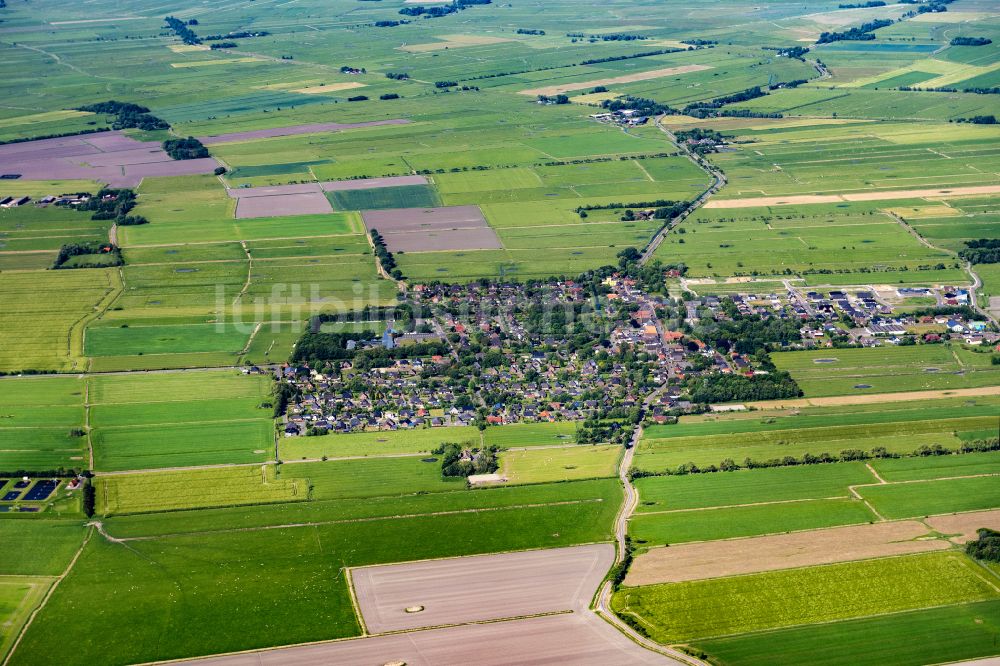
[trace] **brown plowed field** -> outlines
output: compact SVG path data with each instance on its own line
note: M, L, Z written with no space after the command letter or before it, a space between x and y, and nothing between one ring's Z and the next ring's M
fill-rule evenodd
M952 539L957 543L964 543L977 537L976 531L981 528L988 528L1000 531L1000 510L991 510L976 512L938 516L927 518L924 522L936 530L946 535L957 534L961 535Z
M736 575L946 549L950 547L946 541L938 539L917 540L928 533L927 527L918 521L897 521L731 540L723 542L707 542L656 548L640 555L631 567L625 582L629 586L676 582Z
M614 561L614 548L608 543L587 546L509 553L358 568L350 570L357 601L368 632L376 634L425 627L522 616L586 608L590 592L596 588ZM405 608L423 605L424 611L407 613Z

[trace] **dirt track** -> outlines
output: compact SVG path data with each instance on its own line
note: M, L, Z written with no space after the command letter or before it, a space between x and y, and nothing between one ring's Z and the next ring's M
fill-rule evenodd
M715 208L720 209L809 204L836 203L858 201L873 201L899 199L953 197L1000 193L1000 185L906 190L892 190L825 195L789 195L721 200L715 199L705 204L704 208Z
M928 533L927 527L918 521L898 521L731 540L722 543L714 542L687 544L653 549L639 556L631 568L625 582L629 586L686 581L848 561L947 549L950 545L944 540L914 540Z
M671 67L645 71L617 77L605 78L582 82L568 83L536 88L520 91L520 94L533 96L540 95L555 95L567 92L602 86L636 82L661 78L673 75L705 70L713 67L705 65L684 65L686 66Z

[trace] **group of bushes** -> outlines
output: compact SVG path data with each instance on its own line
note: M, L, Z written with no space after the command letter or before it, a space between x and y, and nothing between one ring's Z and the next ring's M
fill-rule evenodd
M959 256L972 264L993 264L1000 263L1000 239L979 239L977 240L965 241L966 248L959 251Z
M192 45L198 45L203 42L194 31L189 26L198 24L196 19L185 21L172 16L167 16L164 20L167 25L185 44Z
M461 11L471 6L491 4L492 0L454 0L450 3L445 5L437 5L429 7L421 5L409 7L404 7L399 10L399 14L410 16L423 16L426 18L435 18L444 16Z
M76 206L76 210L92 212L91 219L96 220L113 220L117 226L131 226L147 224L148 220L142 216L132 216L127 214L136 206L136 195L133 190L125 188L118 189L110 188L102 188L98 193L87 201Z
M376 229L372 229L370 234L376 255L383 269L395 279L400 280L404 278L402 273L397 264L393 255L388 249L383 238Z
M467 448L462 445L454 443L445 443L431 451L432 455L442 455L441 464L442 477L462 477L466 478L474 474L487 474L495 472L499 467L497 455L498 451L497 447L487 446L481 449L477 448Z
M165 121L150 114L148 108L135 104L111 100L106 102L102 102L79 107L75 110L116 116L111 126L116 130L134 128L149 131L169 129L169 124Z
M210 156L207 148L197 139L193 137L189 137L185 139L168 139L163 142L163 149L173 159L178 160L182 160L206 158Z
M735 401L757 401L801 397L804 393L789 373L781 371L772 371L768 374L758 374L750 377L737 374L710 374L695 379L689 388L690 400L696 403L715 403Z
M62 246L51 269L89 268L97 267L120 266L124 264L120 248L110 243L101 241L92 241L80 243L70 243ZM94 258L68 264L71 259L80 256L91 256Z
M819 44L830 43L838 41L869 41L875 39L874 31L892 25L895 21L888 19L875 19L862 25L842 32L822 32L816 43Z

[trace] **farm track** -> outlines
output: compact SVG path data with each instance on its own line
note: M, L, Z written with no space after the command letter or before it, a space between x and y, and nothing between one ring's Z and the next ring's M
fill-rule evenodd
M32 612L20 630L15 641L11 646L5 658L0 666L7 666L19 646L22 639L27 632L35 617L41 612L56 589L62 581L72 570L88 544L94 532L93 525L90 526L79 548L76 552L64 571L57 576L41 601L38 605Z

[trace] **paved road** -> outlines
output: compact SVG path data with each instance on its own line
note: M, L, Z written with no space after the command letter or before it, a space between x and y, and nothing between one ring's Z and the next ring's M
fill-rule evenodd
M959 261L964 262L964 268L973 281L969 289L969 304L976 312L995 325L999 324L992 312L979 307L977 295L982 286L982 281L973 268L971 262L964 261L957 253L951 250L933 245L909 225L907 221L897 214L890 212L890 216L896 220L906 231L927 248L947 253ZM938 294L939 305L941 305L941 298Z
M643 251L639 263L644 264L650 260L668 233L701 206L727 182L725 174L714 166L690 150L685 144L679 143L673 133L662 125L662 121L665 116L659 116L655 122L656 126L669 137L672 142L680 149L683 154L697 166L708 173L712 178L712 184L679 215L667 222L646 247Z
M651 651L668 657L675 663L693 666L708 666L705 662L677 650L663 646L642 636L619 619L611 609L612 585L611 581L605 581L598 592L595 604L595 610L597 614L637 644ZM634 430L632 438L621 460L619 467L619 475L624 487L625 496L623 504L615 520L615 537L617 544L616 565L620 563L625 553L625 538L627 534L628 521L638 504L638 493L628 475L636 449L642 435L642 426L640 425ZM644 412L666 387L660 387L644 399L643 407Z

